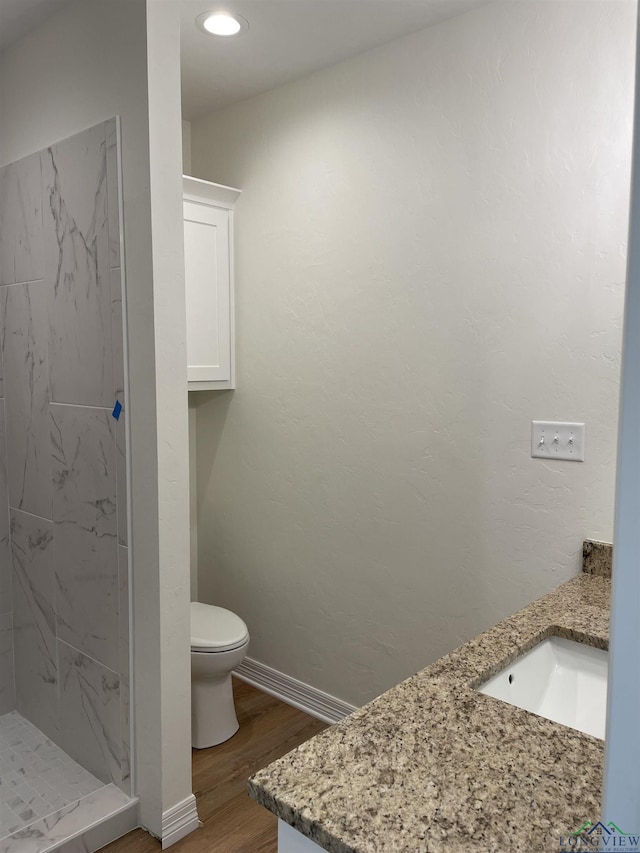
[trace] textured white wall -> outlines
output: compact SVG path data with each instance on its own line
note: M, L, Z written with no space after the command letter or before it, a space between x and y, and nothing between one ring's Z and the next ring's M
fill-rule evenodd
M192 124L193 174L243 189L236 213L238 389L233 395L203 396L198 407L198 445L200 598L235 609L250 625L253 657L346 700L360 704L576 573L584 536L611 538L622 308L629 194L635 3L577 2L499 2L396 42ZM583 420L587 423L587 461L583 464L531 460L530 423L533 418Z

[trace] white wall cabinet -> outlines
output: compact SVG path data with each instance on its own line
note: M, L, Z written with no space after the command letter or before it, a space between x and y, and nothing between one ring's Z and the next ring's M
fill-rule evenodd
M186 304L188 391L233 389L235 386L233 267L233 208L240 194L239 190L190 177L184 175L183 182Z

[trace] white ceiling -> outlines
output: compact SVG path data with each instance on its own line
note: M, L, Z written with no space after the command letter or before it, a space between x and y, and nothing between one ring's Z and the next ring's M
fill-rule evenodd
M183 118L193 120L235 102L255 95L409 33L462 13L489 0L178 0L181 8ZM41 23L69 0L0 0L0 52ZM195 18L203 12L220 8L239 14L249 22L248 30L233 38L210 37L195 27Z
M225 0L181 0L181 21L183 118L193 120L235 102L255 95L386 42L462 13L489 0ZM195 19L201 12L221 8L239 14L249 22L249 30L233 38L212 37L195 28Z

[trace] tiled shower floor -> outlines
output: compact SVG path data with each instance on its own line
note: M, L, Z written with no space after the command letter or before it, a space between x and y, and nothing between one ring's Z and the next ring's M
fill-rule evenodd
M0 839L26 827L38 819L57 811L102 788L104 784L74 761L35 727L16 712L0 716Z
M89 773L16 711L0 716L0 853L74 853L96 850L137 826L137 798L128 797L113 784L105 784Z

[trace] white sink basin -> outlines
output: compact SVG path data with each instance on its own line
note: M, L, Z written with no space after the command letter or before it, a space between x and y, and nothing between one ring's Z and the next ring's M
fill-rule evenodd
M608 652L584 644L553 636L544 640L522 657L515 661L477 689L482 693L604 740L605 734L608 661Z

